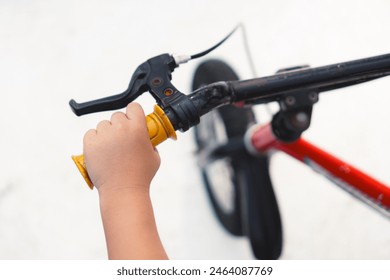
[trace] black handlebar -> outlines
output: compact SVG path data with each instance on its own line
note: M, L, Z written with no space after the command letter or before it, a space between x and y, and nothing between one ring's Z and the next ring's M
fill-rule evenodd
M289 72L284 72L271 76L241 81L230 82L235 98L234 102L244 101L249 103L253 100L256 104L279 100L282 96L299 91L313 91L317 93L354 85L390 75L390 54L378 56L320 67L301 69Z
M215 83L201 88L189 95L190 99L195 105L202 116L216 107L230 103L240 102L260 104L274 101L278 101L283 97L292 93L301 92L313 92L318 93L361 83L390 75L390 54L384 55L315 68L307 68L284 72L271 76L239 81L221 82Z

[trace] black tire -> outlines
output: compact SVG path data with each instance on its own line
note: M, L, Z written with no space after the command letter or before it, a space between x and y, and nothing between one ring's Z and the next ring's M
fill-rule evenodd
M257 259L277 259L280 255L282 247L282 229L279 211L269 174L269 165L267 157L254 157L243 150L239 155L231 156L213 163L221 165L225 174L221 176L217 176L219 172L213 169L211 164L201 168L202 176L211 204L218 219L226 230L236 236L245 235L250 239L253 253ZM239 108L230 104L217 109L202 117L199 125L195 127L195 140L199 151L208 147L207 146L238 137L243 137L249 125L255 122L254 112L249 108ZM209 60L199 65L195 72L192 86L194 90L203 85L219 81L237 80L238 76L228 65L219 60ZM228 195L227 204L218 193L221 188L226 188L227 184L230 190L224 190ZM226 182L217 182L217 179L222 179Z

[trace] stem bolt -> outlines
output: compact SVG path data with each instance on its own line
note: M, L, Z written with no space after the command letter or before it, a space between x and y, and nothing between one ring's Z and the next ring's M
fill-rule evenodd
M287 96L285 99L285 101L286 105L291 106L293 106L296 102L296 101L295 97L291 96Z

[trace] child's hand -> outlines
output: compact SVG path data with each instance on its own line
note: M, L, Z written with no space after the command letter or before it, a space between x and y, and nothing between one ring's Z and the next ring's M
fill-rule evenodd
M96 129L92 129L87 132L84 137L84 151L85 161L89 175L94 185L99 191L109 189L133 188L142 189L148 192L151 181L160 166L160 157L150 142L147 130L144 112L140 105L136 103L130 103L126 109L126 114L119 112L113 114L110 121L103 121L98 124Z

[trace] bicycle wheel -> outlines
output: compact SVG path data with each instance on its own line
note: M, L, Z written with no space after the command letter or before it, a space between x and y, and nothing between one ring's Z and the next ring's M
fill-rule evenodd
M235 235L246 235L250 239L252 250L256 258L263 259L275 259L280 256L282 245L282 232L279 211L269 175L268 157L254 157L244 150L237 155L231 155L201 167L202 176L211 204L218 219L229 232ZM249 125L255 122L254 112L249 108L240 108L229 105L217 109L202 117L199 125L195 127L195 140L199 151L213 145L225 143L234 138L243 137ZM208 60L197 67L193 81L193 90L203 85L219 81L235 80L239 78L228 65L219 60Z

